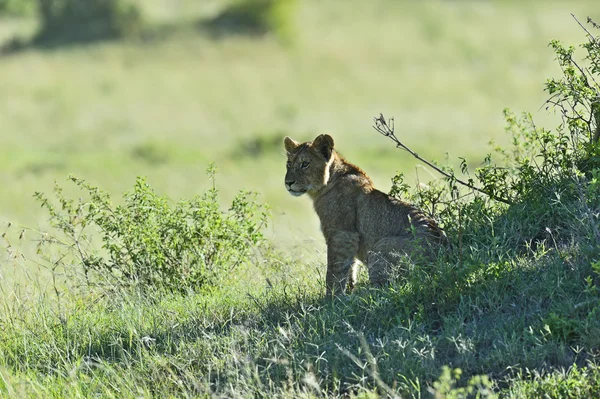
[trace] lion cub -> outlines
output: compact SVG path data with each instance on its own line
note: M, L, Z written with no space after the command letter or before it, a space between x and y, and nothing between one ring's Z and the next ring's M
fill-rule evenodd
M283 140L288 157L285 185L290 194L297 196L307 193L312 198L315 210L319 217L327 246L327 263L326 286L328 295L344 293L347 285L352 289L356 281L357 260L367 265L369 277L372 284L379 286L388 282L401 257L432 256L438 246L446 241L446 237L437 224L412 205L398 200L374 188L372 181L360 168L348 162L334 150L334 141L330 135L320 135L312 142L299 143L288 137Z

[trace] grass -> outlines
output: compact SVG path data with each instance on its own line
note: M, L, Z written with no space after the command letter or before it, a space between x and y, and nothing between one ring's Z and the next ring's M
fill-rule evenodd
M542 82L559 72L547 43L553 38L577 43L582 37L569 12L585 17L592 10L590 2L537 4L497 3L455 3L417 4L379 0L371 6L357 1L350 6L303 1L296 18L297 36L292 46L283 46L272 38L257 39L238 36L217 40L194 29L191 23L219 13L220 2L180 2L179 7L168 8L160 1L144 2L151 23L175 26L180 20L184 27L148 42L109 42L92 46L47 50L32 49L1 58L0 87L4 100L0 104L0 123L5 133L0 137L2 185L12 189L0 197L1 219L31 225L45 225L41 212L36 212L31 195L36 190L48 191L55 179L62 180L69 172L88 179L117 195L131 185L137 175L146 175L153 186L175 198L189 197L208 184L202 173L210 161L216 161L227 196L242 188L257 189L273 207L275 222L272 235L288 247L306 236L320 238L316 218L306 217L311 212L309 202L290 198L281 187L283 151L275 145L259 157L236 157L246 140L278 133L307 141L325 130L333 135L341 152L369 172L384 191L396 169L414 174L415 163L371 130L371 118L381 112L396 117L403 138L420 154L441 161L449 151L451 158L465 156L475 164L484 157L488 140L504 142L502 108L537 111L543 102ZM139 157L139 148L155 146L168 155L165 162L153 163ZM11 22L8 31L30 33L30 21ZM554 125L554 119L542 110L536 116L537 123ZM419 168L420 178L430 176Z
M226 290L188 296L158 294L151 296L124 294L105 296L92 293L84 296L62 289L60 298L38 297L26 302L13 301L4 303L1 339L3 391L14 396L72 397L107 396L132 397L149 396L204 397L211 395L241 397L266 396L273 397L342 397L350 393L358 396L381 391L387 385L406 397L417 397L433 387L445 365L460 369L467 377L449 390L463 388L471 375L486 374L492 382L479 388L482 395L492 388L502 396L533 397L542 392L551 397L588 397L600 394L596 360L600 329L597 287L588 287L585 278L593 274L589 265L576 263L565 269L566 252L552 251L545 255L485 265L440 265L433 273L415 269L402 281L385 290L374 290L363 284L352 296L333 301L321 298L322 282L307 277L316 270L305 265L306 278L296 279L291 269L299 265L270 253L267 262L282 261L276 273L268 262L262 272L268 273L269 284L255 274L241 273Z
M501 109L532 110L539 125L555 126L557 119L541 110L543 79L560 73L546 44L554 37L573 44L582 41L581 32L568 14L594 17L594 2L409 2L397 1L299 2L293 43L280 43L276 38L235 36L217 39L198 28L198 22L219 14L223 1L165 3L144 0L145 14L156 31L146 39L50 49L32 48L0 57L0 166L1 170L0 222L14 222L3 231L0 253L0 396L73 398L94 397L348 397L369 398L400 395L404 397L600 397L598 354L600 331L597 253L582 241L501 252L484 246L510 242L510 236L473 240L473 256L466 261L443 260L429 268L411 268L403 279L384 289L374 290L363 279L353 295L333 300L323 298L324 246L308 199L291 199L283 188L283 135L306 141L325 130L333 135L342 154L365 169L384 191L396 169L427 179L431 174L371 130L371 118L381 112L396 117L396 134L422 156L435 159L464 156L475 164L484 157L489 139L506 144ZM74 173L118 197L142 174L159 193L189 198L211 185L204 171L211 160L220 168L216 180L225 204L242 188L258 190L274 211L270 233L274 246L226 277L227 284L208 292L181 294L110 289L81 284L78 265L62 261L57 251L36 256L37 229L46 230L48 217L32 197L34 191L50 192L55 179ZM0 38L33 34L35 22L23 17L0 21Z

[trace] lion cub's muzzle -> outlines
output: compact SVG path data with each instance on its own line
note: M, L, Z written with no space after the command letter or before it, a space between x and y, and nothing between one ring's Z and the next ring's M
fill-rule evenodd
M305 191L297 190L293 189L293 185L297 182L295 181L286 180L285 183L286 188L291 195L295 196L299 196L305 193Z

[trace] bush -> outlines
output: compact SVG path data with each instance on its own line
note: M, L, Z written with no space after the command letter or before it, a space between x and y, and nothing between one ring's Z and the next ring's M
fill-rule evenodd
M555 40L550 44L563 71L562 78L548 80L545 89L549 94L548 107L558 111L562 118L560 125L553 131L536 126L531 115L525 112L520 118L505 109L507 130L512 136L512 149L494 148L472 175L466 161L462 159L460 175L448 166L439 168L447 175L443 182L435 182L411 192L400 173L394 177L391 194L409 199L438 219L447 231L462 260L467 256L484 261L501 258L507 254L534 249L538 246L559 248L575 244L581 254L585 253L599 255L600 227L600 97L600 43L592 35L582 46L587 55L580 61L575 60L573 47L566 48ZM386 132L385 120L376 120L383 133L399 143L392 130ZM459 185L459 177L468 187Z
M504 397L509 398L537 398L541 397L550 398L587 398L598 397L600 394L600 369L597 365L592 363L589 366L581 367L574 366L567 370L561 370L550 373L541 373L534 371L527 371L512 385L506 389Z
M142 27L142 16L139 8L127 0L37 0L40 23L40 28L35 38L37 42L83 42L105 39L128 37L138 34Z
M220 33L241 33L259 35L263 35L269 33L273 33L279 38L286 41L291 40L292 32L292 21L296 0L236 0L209 22L209 26Z
M36 197L49 212L51 224L67 238L59 240L67 245L67 253L75 256L77 265L82 265L88 282L95 284L104 282L121 287L135 287L145 290L156 288L182 292L213 287L226 275L251 258L253 251L264 242L262 230L267 221L267 208L255 202L255 194L243 191L236 196L227 212L221 211L218 202L218 191L214 186L214 168L209 168L209 174L214 187L201 196L172 205L167 198L156 194L143 178L138 178L132 192L124 195L124 205L114 206L108 194L80 179L70 178L89 197L75 202L64 195L61 188L57 186L54 191L61 208L55 207L42 193L36 193ZM103 252L95 250L88 242L99 232L102 242ZM95 227L96 232L89 235L86 230L87 225Z

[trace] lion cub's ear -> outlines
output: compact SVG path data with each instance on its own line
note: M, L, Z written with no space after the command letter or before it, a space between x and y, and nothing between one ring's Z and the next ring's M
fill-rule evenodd
M297 146L298 148L299 143L287 136L284 139L284 146L287 152L289 153L293 151Z
M331 136L326 134L322 134L315 138L312 145L316 150L324 156L327 161L330 159L334 146L334 142Z

